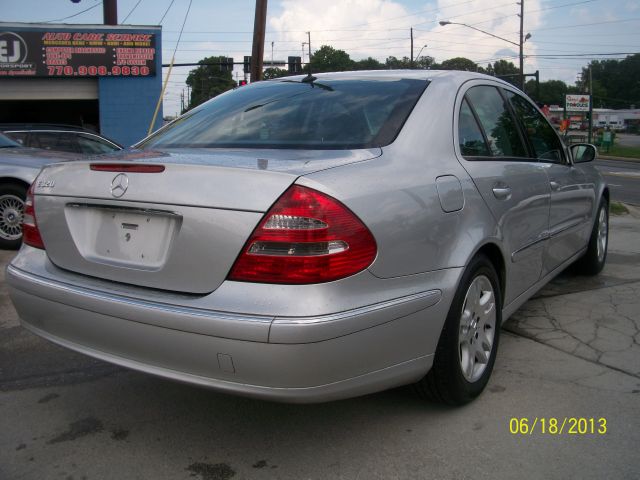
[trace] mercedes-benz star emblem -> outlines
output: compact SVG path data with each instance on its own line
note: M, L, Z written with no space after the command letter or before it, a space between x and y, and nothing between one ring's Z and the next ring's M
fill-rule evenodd
M111 188L110 188L112 196L118 198L123 196L127 190L129 182L127 175L123 173L121 173L114 177L111 183Z

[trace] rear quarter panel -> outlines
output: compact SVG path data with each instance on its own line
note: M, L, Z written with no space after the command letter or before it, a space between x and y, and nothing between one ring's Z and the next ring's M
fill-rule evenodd
M369 269L372 274L380 278L389 278L463 266L489 238L500 244L495 222L468 175L455 157L452 138L453 107L459 82L440 77L428 86L397 138L391 145L384 147L382 156L373 160L319 172L302 177L298 182L323 191L338 198L363 220L375 237L378 247L378 256ZM436 187L436 177L451 174L459 179L464 199L462 209L447 213L443 211Z

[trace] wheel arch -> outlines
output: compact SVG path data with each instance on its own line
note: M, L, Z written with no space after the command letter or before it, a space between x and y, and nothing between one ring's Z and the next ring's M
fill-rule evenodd
M10 184L23 186L27 189L29 188L30 184L24 180L16 177L0 177L0 186Z
M473 258L479 255L485 255L493 265L498 276L501 301L504 302L506 285L506 265L503 253L500 247L495 242L488 242L479 247L470 258Z

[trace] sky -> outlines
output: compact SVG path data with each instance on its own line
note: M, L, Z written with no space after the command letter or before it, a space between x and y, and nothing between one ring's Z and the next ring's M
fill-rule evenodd
M410 28L414 29L414 55L431 55L438 62L461 55L483 65L502 59L518 64L518 47L508 42L518 43L520 3L515 0L269 0L265 44L265 60L280 60L293 55L302 56L302 43L307 40L307 31L311 32L312 52L324 44L345 50L355 60L371 56L383 62L389 56L410 56ZM541 81L557 79L573 84L579 72L591 59L624 58L626 54L640 52L640 0L523 0L524 4L524 32L532 34L525 44L525 74L539 70ZM251 51L255 0L118 0L118 23L138 25L162 25L162 63L169 63L175 52L175 63L196 62L206 56L225 55L240 63ZM0 0L3 22L55 22L75 24L102 23L102 8L100 0L80 0L78 4L67 0ZM168 81L163 104L165 115L176 115L180 109L180 99L190 67L174 68ZM503 38L495 38L462 25L439 26L441 20L466 24ZM186 22L180 44L176 45L185 16ZM234 73L240 79L243 75L240 65ZM168 68L162 73L164 82Z

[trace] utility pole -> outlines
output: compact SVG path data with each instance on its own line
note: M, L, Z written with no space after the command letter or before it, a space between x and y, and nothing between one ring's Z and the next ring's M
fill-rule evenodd
M520 15L519 49L519 63L520 83L520 87L523 92L524 90L524 57L523 53L524 41L524 33L523 35L524 27L524 0L520 0Z
M306 32L308 36L308 41L307 43L308 47L308 51L309 69L309 75L311 75L311 44L310 31Z
M271 65L272 69L274 67L273 62L274 64L274 41L272 41L271 44Z
M256 4L254 24L254 30L251 67L251 82L262 80L262 74L264 49L267 9L267 0L256 0Z
M593 94L592 77L592 67L590 63L589 65L589 110L588 139L588 143L592 144L593 126L593 102L594 98Z
M118 25L117 10L117 0L103 0L103 16L105 25Z
M414 66L414 44L413 29L412 26L410 30L411 46L411 55L410 68L413 68Z

